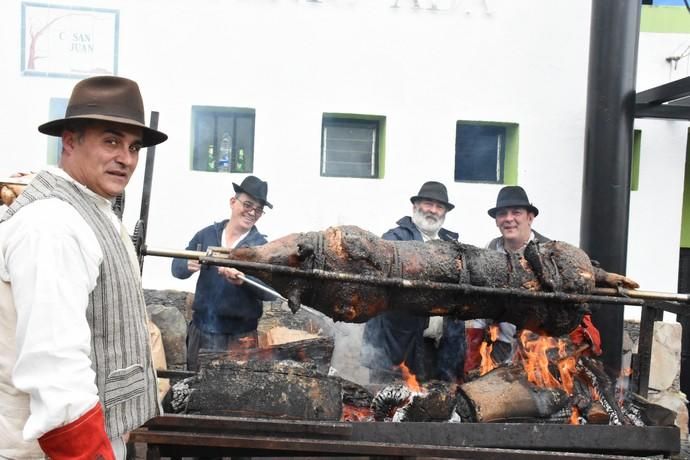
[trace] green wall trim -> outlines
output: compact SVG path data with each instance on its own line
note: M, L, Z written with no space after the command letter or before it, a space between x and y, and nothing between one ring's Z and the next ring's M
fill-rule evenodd
M640 160L641 134L641 130L633 130L633 139L631 169L631 191L637 191L639 188Z
M684 184L682 210L681 229L680 247L685 248L690 248L690 147L690 130L688 130L688 135L686 143L685 172L684 170Z
M506 124L506 146L504 164L504 185L518 185L518 156L519 134L519 128L517 124Z
M690 33L690 15L684 6L664 6L642 5L640 27L640 32L665 33Z

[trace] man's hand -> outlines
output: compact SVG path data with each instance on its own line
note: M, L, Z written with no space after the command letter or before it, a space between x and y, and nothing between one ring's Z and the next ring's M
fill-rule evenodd
M218 270L219 274L224 277L231 283L235 285L240 285L244 283L243 279L239 278L239 276L244 276L244 274L238 270L234 268L228 267L219 267Z
M14 201L23 191L26 187L26 185L12 184L0 184L0 202L6 206L10 206ZM26 181L27 184L35 175L35 173L15 173L9 177L16 178L21 178Z
M187 269L191 272L193 273L199 271L201 267L201 265L198 260L196 260L190 259L189 261L188 259Z

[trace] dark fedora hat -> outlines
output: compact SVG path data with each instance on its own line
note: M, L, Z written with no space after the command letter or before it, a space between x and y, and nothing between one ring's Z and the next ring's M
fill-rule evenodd
M488 214L495 219L496 213L499 209L510 207L519 207L524 208L531 212L537 217L539 210L529 202L526 192L521 186L504 186L499 192L497 197L496 206L488 210Z
M37 129L42 133L54 136L61 136L63 131L71 120L87 119L109 121L142 128L143 132L142 143L144 147L155 145L164 141L169 137L162 132L149 128L145 124L145 115L142 97L137 83L125 78L113 76L98 76L81 80L74 87L66 109L65 118L51 121L40 125Z
M429 181L422 185L417 195L411 197L410 200L413 204L417 201L424 199L433 200L441 203L446 206L448 211L452 210L455 206L448 201L448 196L446 187L441 182Z
M265 206L267 206L272 209L273 208L272 204L267 201L267 192L268 186L267 182L261 180L257 177L250 175L245 178L239 186L233 182L233 188L237 194L242 193L248 194Z

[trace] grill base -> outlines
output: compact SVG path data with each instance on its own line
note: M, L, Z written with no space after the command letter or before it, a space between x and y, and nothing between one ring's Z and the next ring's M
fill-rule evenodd
M504 457L531 459L554 459L564 457L569 459L626 458L656 455L669 456L680 452L680 430L676 427L646 427L591 425L578 426L519 423L493 423L461 424L428 422L420 423L401 423L367 422L356 423L268 420L249 418L179 415L165 415L154 418L142 428L133 432L130 441L147 444L147 458L195 456L349 456L422 457L489 459Z

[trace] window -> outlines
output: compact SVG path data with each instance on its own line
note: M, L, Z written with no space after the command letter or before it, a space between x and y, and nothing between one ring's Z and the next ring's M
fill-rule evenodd
M324 114L322 121L321 168L321 176L368 178L378 178L380 171L383 133L385 122L385 117L354 115Z
M255 109L196 106L192 106L192 124L193 128L192 143L193 147L192 164L192 170L201 171L251 173L253 169Z
M62 142L60 137L48 136L47 164L52 165L57 165L60 161L62 149ZM49 104L49 120L61 119L65 117L66 110L68 103L68 98L51 98Z
M456 125L455 160L455 181L480 182L507 184L517 184L517 124L498 124L482 122L464 122L458 121Z

